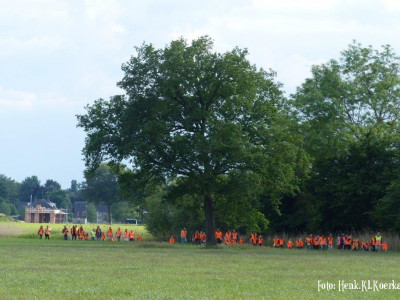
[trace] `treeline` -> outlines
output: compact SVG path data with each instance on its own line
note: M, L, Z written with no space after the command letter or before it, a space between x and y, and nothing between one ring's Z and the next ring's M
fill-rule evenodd
M84 213L84 217L87 217L88 221L93 223L97 222L97 216L98 212L96 206L107 206L107 202L104 202L104 197L96 197L95 192L89 189L90 185L90 181L85 181L79 184L76 180L72 180L70 188L66 189L62 189L60 184L57 181L49 179L43 184L40 181L37 176L26 177L22 182L18 182L4 175L0 174L0 212L8 216L19 216L19 219L24 220L25 216L25 207L31 201L33 202L37 200L44 199L54 203L59 208L66 209L69 214L70 220L76 216L75 206L75 202L80 201L86 201L87 203ZM137 211L132 208L132 204L120 196L118 203L113 199L109 206L109 212L113 211L112 218L116 221L121 222L127 219L137 217ZM105 210L105 221L110 222L110 214ZM103 191L107 186L103 187Z
M245 193L252 197L246 186L254 184L245 180L234 183L230 195L225 194L215 205L215 225L223 230L234 229L244 233L254 230L260 232L264 231L294 234L312 232L321 234L370 230L398 232L400 228L400 115L400 60L391 47L387 45L378 50L354 42L343 52L338 60L333 59L326 63L312 67L312 76L297 88L296 92L279 103L296 126L288 126L283 130L289 130L294 136L300 133L302 140L301 146L305 151L308 163L306 171L298 169L298 189L289 193L281 192L277 203L267 187L261 195L249 206L240 201ZM185 226L189 231L204 230L204 212L192 196L186 196L178 201L168 191L168 185L146 200L147 220L150 231L161 236L179 232ZM249 213L255 209L259 214Z
M26 177L22 182L18 182L0 173L0 212L1 212L7 215L20 215L23 219L25 215L25 205L32 200L33 201L40 199L48 199L55 203L58 208L63 208L72 209L72 204L76 201L81 200L77 182L73 180L71 183L71 189L63 190L58 182L50 179L43 184L41 184L37 176Z

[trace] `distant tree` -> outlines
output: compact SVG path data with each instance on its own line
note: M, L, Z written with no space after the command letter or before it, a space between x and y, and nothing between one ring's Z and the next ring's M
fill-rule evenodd
M72 204L73 204L77 201L85 201L85 200L82 194L81 188L81 184L79 184L76 180L72 180L71 182L71 186L69 190L69 198Z
M48 179L44 185L43 189L44 191L44 198L49 198L49 196L52 192L61 190L61 185L56 181L49 179Z
M0 212L5 214L6 215L10 216L11 214L11 207L9 203L5 201L2 201L0 204Z
M118 178L112 168L106 164L101 164L94 172L90 173L86 173L86 181L83 185L83 194L88 201L95 204L106 204L108 211L108 217L109 223L112 223L112 205L116 202L122 201L123 199L120 194L120 189L118 181Z
M19 196L20 200L26 202L30 200L32 195L33 200L37 199L38 196L42 196L38 194L40 192L42 187L41 186L40 182L37 176L32 176L24 179L21 184Z
M88 222L92 223L96 223L97 221L97 211L95 205L92 203L88 203L88 204L86 208L87 218Z
M1 174L0 175L0 197L1 197L9 202L14 204L14 205L18 204L18 195L20 187L20 184L14 180L5 176Z

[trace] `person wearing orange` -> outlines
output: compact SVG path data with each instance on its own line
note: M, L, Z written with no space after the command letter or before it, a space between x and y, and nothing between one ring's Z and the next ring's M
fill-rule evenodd
M312 241L313 247L313 248L317 250L318 248L319 250L319 237L318 235L314 237Z
M313 239L312 235L309 235L306 239L307 249L311 249L312 247L312 241Z
M344 239L344 249L349 249L350 251L352 242L351 236L345 236Z
M231 244L231 242L232 234L230 230L228 230L225 235L224 239L224 243L227 244Z
M45 233L45 239L49 239L50 235L51 228L50 230L49 226L46 226Z
M273 247L279 248L280 244L280 242L279 238L275 237L273 240Z
M331 250L333 249L333 237L331 233L327 238L328 249Z
M44 229L43 226L40 226L39 231L38 229L38 234L40 238L41 240L44 233Z
M64 227L62 231L62 233L65 241L66 240L68 239L68 230L66 226L64 224Z
M243 235L241 235L239 239L239 244L243 245L245 242Z
M388 246L386 241L383 241L381 247L382 251L387 251L388 250Z
M371 251L375 251L376 245L376 240L374 235L371 239L370 247L371 245L370 249Z
M106 237L105 233L103 232L102 232L100 237L101 241L104 241Z
M186 244L187 242L187 232L186 228L183 228L181 231L181 244Z
M238 241L238 234L234 229L232 232L232 244L236 244Z
M261 235L259 235L257 241L258 246L262 246L263 244L263 239Z
M119 226L116 232L116 237L118 242L120 242L121 234L121 230Z
M202 232L201 230L200 235L200 240L201 244L205 244L206 242L206 236L205 232Z
M71 240L76 240L77 236L77 230L76 225L72 225L71 230L70 228Z
M169 240L170 245L171 244L175 244L175 240L173 236L171 236Z
M295 242L295 244L296 248L300 249L304 247L304 243L302 239L300 238L298 238Z
M251 233L251 239L250 237L253 246L256 246L257 244L257 237L256 233L252 232L254 233Z
M193 240L194 244L199 245L201 244L200 232L198 231L197 230L194 234Z
M287 243L287 247L288 249L292 249L293 245L293 243L291 239L289 239L289 241Z
M129 241L133 242L135 239L135 234L132 229L129 233Z
M215 231L215 237L218 244L221 244L222 242L223 235L220 229L217 229L216 233Z
M113 237L113 232L111 227L109 227L109 229L107 231L107 236L109 240Z
M127 242L129 241L129 234L127 229L125 229L124 234L124 241Z
M327 242L325 237L324 236L320 236L319 239L320 249L323 250L325 249L326 245Z
M82 240L84 235L84 230L82 226L81 226L77 229L76 234L79 240Z
M86 232L84 236L84 240L89 240L89 234Z
M78 239L81 240L83 239L85 231L84 230L82 226L81 225L77 231Z
M137 237L137 241L140 242L142 241L142 237L140 233Z
M352 245L352 250L355 251L359 250L359 245L360 247L359 241L358 239L354 239Z

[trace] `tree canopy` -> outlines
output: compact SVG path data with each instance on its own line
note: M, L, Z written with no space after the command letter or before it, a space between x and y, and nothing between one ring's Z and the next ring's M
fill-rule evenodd
M121 67L125 74L119 85L127 94L112 97L108 100L100 99L86 107L87 114L78 116L78 126L83 128L87 134L84 152L87 167L93 169L105 161L120 162L129 160L134 171L148 172L157 177L172 180L176 184L172 188L185 194L198 195L204 212L208 245L215 244L214 210L223 193L223 187L233 178L251 178L260 194L268 190L269 195L277 202L281 193L293 193L298 187L298 172L305 167L307 159L301 147L302 138L293 131L293 124L281 109L284 101L280 85L274 81L275 72L258 69L247 60L248 51L237 48L221 54L213 51L213 41L207 37L200 37L189 44L183 39L173 41L163 49L156 49L149 43L136 48L137 53ZM230 202L225 200L228 207Z

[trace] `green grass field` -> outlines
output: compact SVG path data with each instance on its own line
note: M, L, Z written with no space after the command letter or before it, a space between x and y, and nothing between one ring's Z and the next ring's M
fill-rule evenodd
M400 282L399 274L400 256L398 252L375 253L343 251L337 250L327 251L274 249L269 247L236 246L223 246L213 249L206 249L202 246L186 245L170 245L166 243L144 242L131 242L64 241L60 239L42 240L29 238L3 237L0 241L0 299L270 299L309 299L326 298L331 299L340 297L351 298L378 298L400 299L400 290L388 290L372 291L350 290L339 292L339 280L350 282L356 281L361 285L363 280L377 280L380 284L393 281ZM318 292L318 280L337 285L335 290Z

